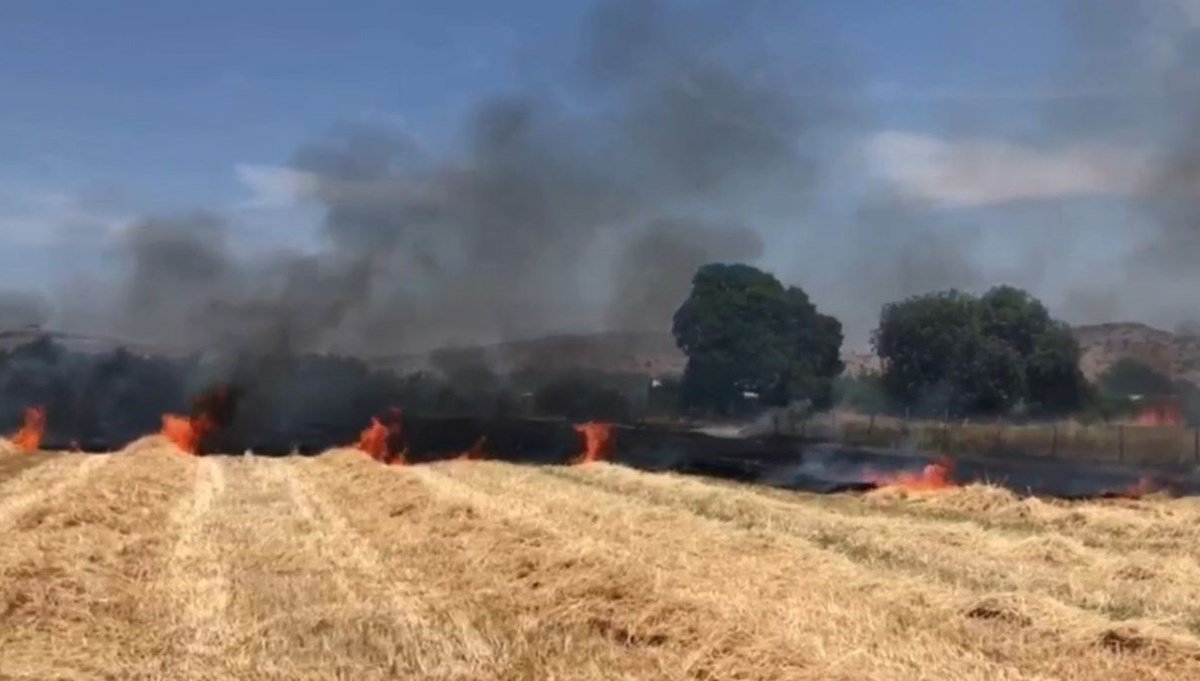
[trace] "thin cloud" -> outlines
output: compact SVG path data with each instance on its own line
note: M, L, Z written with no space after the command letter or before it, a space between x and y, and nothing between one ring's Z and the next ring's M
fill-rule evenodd
M1143 151L1097 144L1075 145L1047 149L1039 149L1001 141L984 139L948 140L926 135L889 131L874 135L866 144L867 160L873 172L890 182L906 197L954 207L969 207L1011 202L1106 196L1126 197L1136 195L1145 187L1151 161Z
M239 205L244 208L281 208L294 206L302 200L313 195L317 188L317 179L312 174L290 168L279 166L241 163L235 165L234 170L237 179L241 185L249 191L250 196Z
M99 210L74 194L47 190L33 190L28 187L0 186L0 200L4 207L0 212L0 239L6 243L39 246L52 246L66 242L81 243L104 243L125 228L129 221L128 215Z

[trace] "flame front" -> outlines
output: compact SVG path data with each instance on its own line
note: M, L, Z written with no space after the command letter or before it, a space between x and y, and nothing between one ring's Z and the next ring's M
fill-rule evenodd
M22 450L32 452L39 450L46 426L46 412L44 407L32 407L25 410L23 425L10 439L13 444Z
M388 424L377 417L372 417L370 426L363 430L355 446L375 459L386 464L404 465L406 459L406 449L394 451L391 446L392 441L402 435L402 415L400 410L393 409Z
M212 430L212 423L207 416L190 417L173 414L167 414L162 416L162 425L161 434L178 447L181 451L191 454L197 454L202 439Z
M228 386L221 385L200 395L193 402L191 416L186 416L175 414L163 414L160 434L177 446L182 451L191 454L198 454L202 443L209 434L221 427L227 426L232 419L233 395Z
M615 444L612 431L613 425L606 423L590 422L573 426L576 431L584 436L585 448L576 463L587 463L605 460L611 456Z
M1176 427L1184 425L1184 420L1180 410L1172 405L1165 405L1152 407L1142 410L1134 420L1133 425L1155 427Z
M945 459L926 465L919 474L906 472L886 474L879 474L868 472L866 476L867 481L881 487L896 487L911 491L928 491L944 489L955 486L952 477L954 466L953 461Z

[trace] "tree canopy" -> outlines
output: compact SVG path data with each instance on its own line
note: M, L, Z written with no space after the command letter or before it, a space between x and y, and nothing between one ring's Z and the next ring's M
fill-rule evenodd
M680 393L685 407L728 414L739 401L742 391L756 392L766 404L781 405L797 399L810 399L816 406L830 403L833 380L844 369L840 357L842 330L839 320L819 312L802 288L784 286L772 275L745 264L710 264L701 267L694 276L690 294L674 315L673 332L677 345L688 357Z
M1068 326L1052 319L1044 305L1025 291L1001 285L978 297L954 289L918 296L884 306L872 342L885 367L882 385L892 402L926 414L976 415L1010 413L1020 408L1037 415L1055 415L1077 410L1088 400L1088 386L1078 367L1080 350Z
M1177 393L1177 387L1170 378L1152 367L1135 359L1126 357L1119 360L1107 369L1098 379L1099 388L1108 395L1127 397L1137 395L1164 395Z

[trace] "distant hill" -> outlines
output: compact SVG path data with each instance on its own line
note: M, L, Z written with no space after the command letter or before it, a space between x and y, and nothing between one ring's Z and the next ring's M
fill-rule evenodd
M1074 331L1082 350L1081 367L1085 375L1093 380L1120 359L1129 358L1139 361L1174 379L1183 379L1200 384L1200 336L1189 334L1177 334L1138 323L1107 323L1076 327Z

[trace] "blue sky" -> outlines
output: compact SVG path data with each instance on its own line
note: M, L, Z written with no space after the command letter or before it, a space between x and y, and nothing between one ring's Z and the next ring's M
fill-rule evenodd
M358 2L119 2L8 0L0 4L0 103L0 286L46 287L64 276L63 258L83 269L102 263L107 236L143 213L203 207L230 216L249 241L260 245L302 240L318 214L290 201L270 170L285 167L296 147L345 122L376 122L401 127L428 148L452 153L462 116L485 93L522 88L555 88L576 53L577 27L592 3L563 0ZM982 233L978 257L1003 275L1005 262L1022 259L1026 235L1085 220L1096 237L1087 243L1069 240L1085 270L1088 254L1120 247L1120 239L1103 237L1106 222L1129 218L1107 202L1123 176L1117 171L1059 184L1055 169L1075 176L1078 165L1094 167L1094 149L1068 150L1066 160L1046 157L1036 148L987 147L1045 141L1041 102L1072 93L1061 77L1071 39L1058 2L947 0L907 3L890 0L844 0L806 3L766 0L725 5L733 32L769 52L784 70L823 54L833 75L808 95L815 100L854 96L861 100L864 142L887 179ZM932 154L936 165L963 150L1047 177L1048 196L1036 196L1039 187L1000 187L989 177L970 187L948 187L941 166L922 176L921 155ZM767 262L786 276L803 279L808 262L786 255L811 242L838 241L836 233L767 226L775 232ZM827 271L811 276L813 288L837 289L839 275ZM816 215L833 215L845 207L834 197ZM1077 82L1084 93L1109 83ZM1057 283L1039 281L1053 299Z

